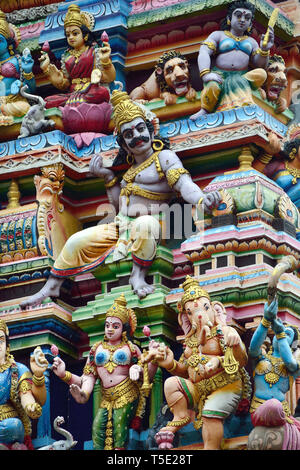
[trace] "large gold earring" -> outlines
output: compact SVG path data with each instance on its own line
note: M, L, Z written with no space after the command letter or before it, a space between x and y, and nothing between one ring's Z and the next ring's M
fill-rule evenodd
M8 47L10 55L14 55L13 47L14 46L10 45Z
M88 35L87 34L84 38L85 43L88 39Z
M127 154L126 159L128 165L132 165L134 162L134 158L132 154Z
M229 18L227 18L227 25L230 26L231 24L231 22Z
M291 152L290 151L289 156L290 160L294 160L296 156L297 152L297 149L295 148L293 148Z
M162 141L158 139L154 139L152 145L153 149L156 151L161 151L163 149L164 145Z

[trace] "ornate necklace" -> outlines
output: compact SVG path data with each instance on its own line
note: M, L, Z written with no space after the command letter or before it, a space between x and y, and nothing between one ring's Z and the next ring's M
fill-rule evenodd
M109 344L105 341L102 342L102 347L110 352L110 356L108 361L104 366L110 374L114 371L114 369L120 364L115 363L113 360L113 353L117 350L122 348L127 342L126 340L122 339L122 341L116 345L113 345Z
M71 56L75 57L75 63L77 63L82 54L83 54L87 51L88 47L89 46L85 46L85 49L82 51L81 51L74 49L69 49L68 51Z
M186 340L186 345L192 349L194 354L198 352L199 344L200 344L198 339L194 333L191 337Z
M285 365L282 359L274 356L270 352L266 356L266 360L261 361L256 367L255 372L259 375L264 375L265 380L269 385L271 387L279 381L280 377L288 377L288 373L286 369Z
M244 40L248 38L248 36L244 35L245 36L239 37L235 36L234 34L229 31L224 31L225 35L239 42Z
M296 184L297 183L297 179L300 178L300 169L293 168L289 167L287 161L285 161L285 168L293 177L292 184Z
M126 173L123 175L123 179L128 183L132 183L135 179L137 175L145 169L149 167L153 162L155 162L156 168L160 178L162 178L164 175L163 171L162 171L158 157L159 152L161 151L156 151L142 163L135 168L132 167L128 169Z

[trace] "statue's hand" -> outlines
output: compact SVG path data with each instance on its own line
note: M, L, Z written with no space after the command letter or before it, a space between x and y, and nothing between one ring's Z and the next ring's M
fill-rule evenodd
M25 48L22 55L21 60L21 64L22 68L25 73L29 73L32 72L33 64L34 66L34 61L28 48Z
M91 158L90 162L89 167L90 174L91 173L95 176L104 178L108 181L114 177L114 173L109 169L103 167L103 160L101 155L100 154L96 154Z
M276 298L271 302L270 306L268 303L265 304L264 309L264 318L269 321L271 321L275 320L277 314L278 308L278 302Z
M77 403L83 404L86 403L87 399L87 396L83 390L81 390L79 386L75 384L71 384L69 388L71 394Z
M220 204L222 198L221 194L217 191L213 191L204 195L203 203L204 205L204 211L207 213L209 213L216 207Z
M37 377L41 377L47 368L49 364L45 356L40 347L36 347L32 355L30 357L30 367L33 374Z
M20 93L21 83L21 81L20 80L16 80L12 83L11 88L11 94L16 95Z
M136 381L138 380L142 371L142 369L139 365L135 364L136 365L131 366L129 370L129 376L131 380Z
M234 328L226 326L227 327L223 327L224 337L225 344L230 347L238 345L241 342L240 337L236 330Z
M111 48L108 42L104 42L103 40L103 47L100 48L101 56L101 62L103 61L105 64L110 59L111 53Z
M50 64L50 59L47 53L46 52L42 52L41 57L38 59L40 63L40 68L45 74Z
M273 28L269 26L269 33L268 42L266 46L263 45L263 43L265 35L262 35L260 43L260 48L263 50L267 51L271 49L273 47L274 43L274 30Z
M276 107L275 111L276 113L280 113L284 112L287 108L287 102L285 98L281 97L279 97L276 103Z
M91 82L92 84L96 84L101 82L102 73L100 69L95 69L92 71L91 78Z
M211 357L210 359L204 367L204 369L205 373L209 375L213 372L217 370L220 366L220 361L218 357L216 355L215 357Z
M65 377L66 373L66 369L64 361L62 361L62 359L57 356L56 356L53 361L53 364L51 368L56 375L60 378L61 378Z
M281 333L284 332L285 329L283 324L280 318L275 318L274 322L273 320L272 328L274 332L276 335Z
M37 419L41 416L42 412L42 408L41 405L36 402L32 403L30 403L25 406L25 411L28 416L32 419Z
M223 79L221 75L219 73L211 72L206 74L202 77L203 83L208 83L206 82L214 81L221 84L223 83Z
M185 96L185 98L189 101L195 101L197 97L197 93L195 89L191 87L190 87L188 91Z

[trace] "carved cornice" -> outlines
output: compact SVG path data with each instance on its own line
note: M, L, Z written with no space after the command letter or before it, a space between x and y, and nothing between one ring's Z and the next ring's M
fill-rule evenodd
M51 3L53 4L38 7L34 7L29 9L17 10L6 14L7 20L11 23L17 25L26 23L30 21L37 21L45 18L49 15L54 13L58 11L58 7L62 2L57 3Z
M213 9L225 7L232 1L230 0L219 0L216 5L216 0L190 0L184 2L171 4L171 5L158 8L160 2L156 1L151 3L153 9L149 9L149 2L143 2L144 10L133 7L131 15L128 20L128 28L131 29L141 27L155 23L159 23L164 20L171 20L169 19L185 15L190 15L202 12L206 13ZM281 11L276 24L278 32L280 29L280 34L290 38L293 36L294 28L293 22ZM262 15L265 21L270 18L272 12L276 5L264 0L248 0L256 6L256 15ZM138 14L134 12L139 11Z

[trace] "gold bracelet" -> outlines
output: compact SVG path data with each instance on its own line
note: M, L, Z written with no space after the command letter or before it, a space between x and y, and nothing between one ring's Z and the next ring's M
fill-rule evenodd
M114 178L107 183L105 183L106 190L107 189L108 189L112 187L117 184L118 180L118 178L116 175Z
M270 52L268 49L268 51L264 51L259 47L254 53L254 54L258 54L264 57L265 57L269 56Z
M60 379L63 381L68 384L69 384L69 381L70 383L72 377L72 373L68 371L65 371L65 376L62 378Z
M112 64L111 60L109 58L109 60L105 62L106 61L100 61L100 62L103 67L103 68L107 68L111 66Z
M276 334L276 337L278 340L286 337L286 336L285 332L280 332L282 333Z
M273 156L267 153L265 153L258 159L261 163L266 164L267 164L272 160Z
M33 78L34 78L34 74L32 72L28 73L27 73L23 71L23 75L24 79L29 81L30 80Z
M203 204L202 203L204 199L204 197L201 197L198 202L197 205Z
M173 359L173 363L171 368L169 369L167 368L165 369L169 372L173 372L175 370L177 366L177 362Z
M262 326L264 326L266 328L270 328L271 326L271 322L267 320L263 317L261 321Z
M32 380L34 384L36 387L40 387L44 385L45 381L45 376L43 375L40 377L36 377L38 376L33 375Z
M210 69L206 69L208 68L201 70L199 74L200 76L201 77L202 77L207 74L210 73Z

